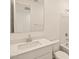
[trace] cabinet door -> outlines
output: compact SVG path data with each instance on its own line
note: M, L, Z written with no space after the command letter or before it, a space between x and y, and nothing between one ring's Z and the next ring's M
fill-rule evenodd
M34 59L35 56L33 52L28 52L30 53L23 53L16 56L11 57L10 59Z
M34 59L52 59L53 58L52 53L53 52L47 52L47 53L37 57Z

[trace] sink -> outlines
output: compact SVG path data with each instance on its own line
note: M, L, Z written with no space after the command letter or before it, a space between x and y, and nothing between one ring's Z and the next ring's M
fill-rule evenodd
M15 56L17 56L18 55L19 56L20 53L22 55L22 58L20 58L21 59L24 57L28 58L28 59L33 59L33 58L30 58L30 55L31 55L31 57L33 56L36 56L40 54L41 51L45 55L46 54L47 55L49 51L49 48L52 49L52 46L53 44L56 44L56 46L54 45L54 47L56 47L56 48L53 49L53 50L56 50L57 51L59 50L59 47L58 46L59 46L59 40L51 41L47 39L37 39L37 40L32 40L31 42L21 42L21 43L13 44L11 45L11 47L10 46L11 50L10 50L10 53L11 55L10 55L13 58L14 57L15 59L19 59L19 58L15 58ZM29 52L32 52L31 54L25 55L27 52L29 53ZM35 51L38 51L38 52L35 52ZM41 49L39 49L40 47ZM34 52L33 50L35 50ZM46 51L46 53L44 51ZM42 59L44 59L43 57ZM25 53L25 54L22 53ZM41 50L41 49L43 49ZM46 48L47 47L47 48ZM51 48L50 47L51 47ZM58 47L58 48L57 47ZM36 50L35 49L36 49ZM40 50L40 51L39 50ZM43 51L42 51L43 50ZM48 51L47 50L48 50ZM52 51L52 50L51 50ZM32 52L33 51L33 52ZM46 54L47 53L47 54ZM24 55L24 56L23 55ZM29 55L29 56L28 55ZM48 57L48 56L47 56ZM35 58L34 59L35 59ZM40 59L41 59L41 58ZM46 58L45 59L46 59Z
M18 49L25 49L28 48L26 49L34 47L41 45L42 44L38 41L34 41L30 42L26 42L18 45Z

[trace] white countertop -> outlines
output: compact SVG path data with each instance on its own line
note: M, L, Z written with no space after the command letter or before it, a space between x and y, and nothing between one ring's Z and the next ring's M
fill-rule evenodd
M18 50L18 45L22 44L23 43L11 44L10 51L10 56L12 57L20 54L34 50L40 48L53 44L58 42L59 40L50 41L46 39L39 39L35 41L40 41L42 44L39 45L31 48L19 49ZM25 43L27 42L22 42Z

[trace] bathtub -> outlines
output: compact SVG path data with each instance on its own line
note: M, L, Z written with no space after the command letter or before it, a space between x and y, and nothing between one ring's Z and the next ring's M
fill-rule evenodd
M67 43L60 44L60 50L66 52L68 55L69 53L69 42L65 42Z

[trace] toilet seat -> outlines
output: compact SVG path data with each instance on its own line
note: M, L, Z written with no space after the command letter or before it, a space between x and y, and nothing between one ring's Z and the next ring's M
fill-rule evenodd
M65 52L59 51L55 53L55 55L56 59L69 59L68 53L67 55Z

